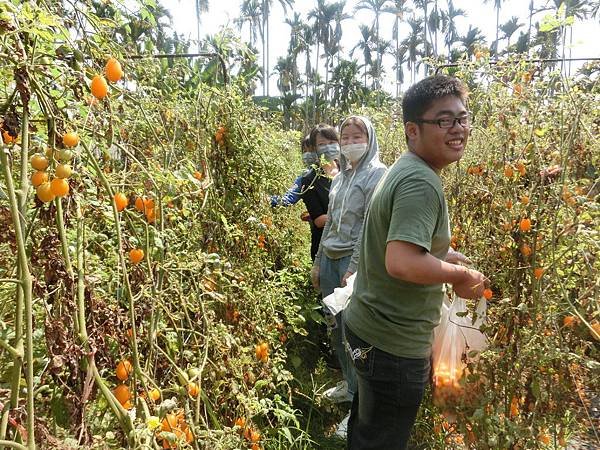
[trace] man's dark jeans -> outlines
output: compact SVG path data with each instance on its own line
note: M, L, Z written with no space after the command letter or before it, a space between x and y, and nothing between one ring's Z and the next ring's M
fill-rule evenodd
M398 450L405 449L429 379L430 369L430 359L411 359L398 357L380 350L359 338L345 325L344 330L349 352L355 367L358 381L358 390L354 396L348 429L347 450Z

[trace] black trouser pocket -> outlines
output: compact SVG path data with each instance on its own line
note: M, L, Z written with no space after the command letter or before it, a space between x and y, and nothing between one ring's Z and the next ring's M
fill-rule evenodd
M344 324L344 331L346 343L346 349L357 373L364 377L368 377L373 375L374 361L374 347L358 337Z

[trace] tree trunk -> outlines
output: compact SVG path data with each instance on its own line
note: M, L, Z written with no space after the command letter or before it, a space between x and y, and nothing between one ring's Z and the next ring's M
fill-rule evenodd
M262 61L263 83L263 96L266 96L267 73L266 72L266 32L265 27L266 23L265 18L266 20L266 4L267 0L263 0L262 5L262 22L263 30L261 38L262 38Z
M377 53L376 58L377 70L379 70L380 64L379 40L379 15L380 14L376 13L376 43ZM379 77L377 73L376 74L376 79L374 79L374 85L375 89L379 89Z
M316 123L316 105L317 93L316 88L318 71L318 67L320 47L320 39L318 35L317 34L317 38L316 61L315 68L313 71L313 123Z
M307 126L309 122L309 100L310 94L309 96L310 76L310 48L307 44L306 51L306 57L305 70L306 74L305 93L305 126Z
M400 70L399 63L400 59L399 54L399 17L400 16L396 15L396 55L395 53L396 61L396 99L400 98L399 97L400 89Z
M326 53L326 67L325 74L324 93L324 98L325 102L327 102L328 96L328 83L329 77L328 79L329 71L329 60L330 56Z
M527 45L528 55L531 47L531 32L532 26L533 6L533 0L530 1L529 10L529 19L528 38L528 43Z
M270 78L269 59L270 55L269 54L270 47L269 32L269 12L270 14L269 7L269 0L265 1L266 7L266 15L265 19L266 19L265 23L266 41L266 81L267 79L266 88L266 95L269 96L269 82Z
M428 18L428 0L424 0L424 34L423 32L424 40L424 55L426 59L429 55L428 52L428 41L427 36L428 28L427 24ZM428 66L425 62L424 67L424 75L426 78L427 74L427 66Z
M434 34L434 36L435 34L433 46L434 44L434 57L438 58L437 57L438 53L438 26L439 22L438 11L438 2L439 1L435 0L435 13L436 21L437 21L435 30Z
M495 39L496 45L496 57L498 57L499 53L499 40L498 42L499 36L499 18L500 8L499 5L496 9L496 41Z

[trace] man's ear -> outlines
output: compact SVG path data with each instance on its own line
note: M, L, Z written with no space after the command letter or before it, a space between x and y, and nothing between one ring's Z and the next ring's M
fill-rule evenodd
M419 129L418 124L409 121L404 124L405 132L406 135L409 140L413 140L417 137L419 133Z

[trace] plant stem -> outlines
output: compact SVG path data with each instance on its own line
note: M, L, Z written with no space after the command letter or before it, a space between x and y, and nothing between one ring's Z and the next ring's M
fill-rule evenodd
M11 355L15 360L17 359L22 360L23 356L23 353L19 351L4 340L0 338L0 348L4 349L11 354Z
M147 390L147 386L145 380L145 375L142 371L140 364L137 342L136 319L134 298L131 290L131 286L129 280L127 266L124 254L122 242L123 242L121 228L119 210L118 212L114 198L114 193L112 188L105 175L101 169L96 159L86 144L83 141L82 144L91 164L96 171L99 178L102 184L110 196L115 224L115 229L118 245L118 250L119 261L122 268L124 289L128 303L132 334L131 339L132 356L134 369L134 373L141 376L142 383L144 384L144 389Z
M0 440L0 446L4 446L21 450L27 450L27 447L26 447L21 444L15 442L3 440Z
M61 247L65 264L65 268L71 280L74 278L74 274L72 266L70 257L68 251L68 245L66 237L66 233L62 205L62 198L58 197L55 201L56 207L56 222L58 230L61 243Z
M20 317L24 306L26 329L25 335L26 345L25 356L26 360L27 412L27 448L35 450L34 407L34 391L33 380L34 376L33 357L33 313L32 280L29 268L22 227L24 216L19 209L19 205L10 168L6 148L1 148L0 153L1 163L6 181L17 249L17 255L19 270L19 277L21 282L17 289L18 294L17 299L15 325L15 334L17 338L15 350L21 354L23 342ZM13 360L11 403L12 408L18 407L19 383L22 364L22 358ZM28 147L28 130L25 126L27 122L27 111L25 107L23 115L22 152L26 154ZM3 416L0 431L0 437L5 437L6 433L5 420L8 421L8 408ZM23 306L20 305L19 296L22 300ZM22 165L27 164L22 161Z
M89 336L88 338L85 315L85 283L84 256L85 250L83 240L84 228L83 217L79 202L76 202L77 226L77 243L76 250L77 272L77 312L76 321L80 342L84 345L89 356L87 362L89 368L90 366L96 383L106 399L110 407L116 416L127 435L130 436L133 429L133 425L127 411L123 408L107 386L98 371L96 366L88 344Z

